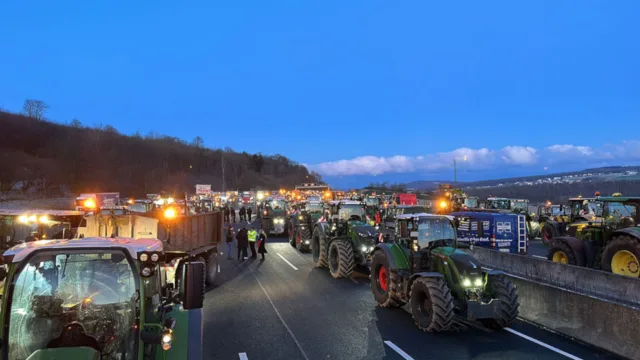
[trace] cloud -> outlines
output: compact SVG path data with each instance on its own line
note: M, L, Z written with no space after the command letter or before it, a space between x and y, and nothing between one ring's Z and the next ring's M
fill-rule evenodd
M509 146L496 150L485 148L474 149L470 148L461 148L448 152L443 152L414 156L395 155L390 157L362 156L351 159L332 161L306 166L310 169L318 172L322 175L333 176L366 175L376 175L391 173L433 172L445 169L451 169L455 159L459 168L472 170L501 168L507 166L516 167L556 165L585 164L589 163L598 164L605 162L610 165L633 162L640 162L640 140L631 140L615 144L610 144L597 148L586 146L566 144L558 144L539 149L528 146Z

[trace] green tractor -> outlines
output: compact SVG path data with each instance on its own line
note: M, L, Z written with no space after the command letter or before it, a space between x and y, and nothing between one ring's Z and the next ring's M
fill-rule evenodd
M640 274L640 220L638 213L640 205L640 197L624 197L618 194L608 197L600 197L596 199L602 207L601 213L596 214L595 220L589 221L581 225L576 231L574 235L560 236L553 239L547 255L547 260L566 264L590 267L626 276L638 278Z
M378 216L378 218L381 218L381 199L375 196L365 196L363 200L365 207L366 219L369 224L373 226L380 225L376 221L376 213Z
M377 229L365 222L365 210L362 202L349 200L330 201L325 211L325 215L315 224L311 241L311 247L313 260L316 267L328 267L331 274L334 278L347 278L351 276L356 266L365 266L369 264L371 252L382 237Z
M205 288L205 265L201 262L189 262L187 252L162 252L162 242L155 239L85 238L76 240L55 240L30 242L11 248L3 254L4 266L0 268L0 279L4 280L1 312L2 338L1 359L24 360L57 359L139 359L200 359L202 355L202 310ZM177 276L168 276L167 268L175 268Z
M563 206L564 214L550 219L544 219L544 216L540 221L540 230L542 242L546 245L551 245L553 238L567 235L574 236L584 228L590 222L594 222L599 223L598 214L602 214L602 205L597 198L589 198L575 197L569 199L568 209Z
M429 332L442 332L450 328L456 315L472 321L478 320L486 326L495 329L504 328L517 318L519 305L517 291L503 272L492 270L484 270L474 257L458 249L456 226L460 220L450 216L421 213L397 216L397 232L394 240L377 245L372 255L371 272L371 287L376 303L382 307L398 307L408 303L415 323L421 330Z
M312 230L315 223L322 217L323 209L323 204L318 201L300 201L292 205L292 213L289 220L289 243L300 251L303 252L309 252L311 249Z
M274 235L287 235L289 227L287 213L288 213L287 202L282 198L268 198L262 208L260 216L261 220L261 227L267 234Z

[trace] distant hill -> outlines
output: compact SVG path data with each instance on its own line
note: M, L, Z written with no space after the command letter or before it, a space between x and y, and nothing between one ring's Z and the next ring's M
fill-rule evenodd
M507 178L461 183L457 184L468 193L483 198L490 196L513 197L526 198L533 202L543 202L547 200L556 202L562 201L571 196L591 196L597 191L604 195L619 192L628 195L635 195L640 196L640 166L612 166L608 167L594 168L571 172ZM408 188L412 186L408 184L425 184L418 189L425 190L430 190L434 188L433 184L439 182L427 181L418 181L406 184Z
M44 121L17 114L0 111L0 194L18 186L25 192L39 191L52 196L68 191L77 192L119 191L128 195L139 195L161 191L194 192L194 184L211 184L213 189L222 189L222 168L225 172L225 188L245 190L255 187L274 189L284 186L291 187L300 183L321 181L318 174L308 172L307 168L283 156L241 153L228 149L207 149L198 136L191 144L172 136L152 135L142 136L138 134L131 136L121 134L113 127L86 127L75 121L73 126Z
M442 180L444 181L413 181L405 184L406 188L410 189L423 190L430 190L437 189L439 184L452 184L452 180L446 180L448 181ZM458 182L458 186L466 186L467 183L463 182Z

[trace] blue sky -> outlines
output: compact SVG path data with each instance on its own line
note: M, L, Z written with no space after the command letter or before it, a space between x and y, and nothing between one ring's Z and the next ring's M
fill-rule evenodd
M449 2L415 1L164 1L56 1L35 0L0 3L0 107L17 112L25 98L43 99L50 105L49 118L63 123L77 117L87 125L111 124L124 133L155 131L189 140L199 134L208 146L283 155L320 171L330 180L345 183L390 179L397 181L451 177L451 163L456 156L468 180L608 164L636 164L640 162L640 96L639 1L471 1Z

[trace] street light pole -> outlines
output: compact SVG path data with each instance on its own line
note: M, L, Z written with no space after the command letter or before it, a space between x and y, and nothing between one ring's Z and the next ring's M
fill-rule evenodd
M454 184L457 184L457 164L455 159L453 159L454 169Z

